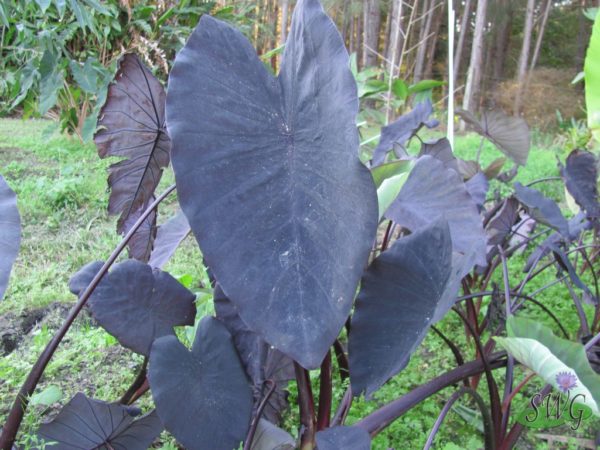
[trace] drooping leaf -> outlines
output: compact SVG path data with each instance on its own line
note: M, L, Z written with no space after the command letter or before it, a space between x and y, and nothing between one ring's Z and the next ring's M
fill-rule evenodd
M597 186L598 176L598 161L594 154L583 150L575 149L568 156L566 162L566 167L560 166L561 172L567 189L579 206L585 210L590 218L600 218L600 204L598 200L598 190Z
M586 106L588 122L588 126L597 141L600 141L600 14L598 14L595 19L585 60L584 67L585 88Z
M581 344L569 341L555 336L552 331L538 321L512 316L507 320L507 338L494 337L496 341L520 362L535 372L556 389L561 390L564 394L567 390L574 401L579 401L591 408L595 415L600 415L598 407L600 403L600 376L594 372L588 361L585 349ZM565 385L564 380L560 379L560 374L571 374L569 385ZM584 397L577 396L581 393Z
M128 249L129 257L145 263L149 261L151 254L153 250L154 242L157 232L156 224L157 216L156 210L153 210L143 222L128 243ZM125 232L128 232L135 223L141 216L147 208L155 199L152 195L139 209L133 212L125 219L124 226Z
M422 156L416 163L403 186L397 198L387 210L384 216L414 232L429 224L433 223L442 217L449 223L454 249L459 252L465 254L475 251L477 264L482 266L486 264L485 260L486 238L479 213L476 205L469 194L465 185L461 178L454 170L445 168L442 162L430 156Z
M12 267L19 251L21 236L21 227L19 211L18 212L16 195L8 185L0 174L0 300L1 300L7 287Z
M174 143L173 160L180 202L205 257L228 298L234 303L243 321L271 344L307 368L318 368L349 314L356 287L369 253L377 225L377 206L375 189L369 171L359 162L356 117L358 106L355 83L348 66L348 56L341 38L317 0L301 0L296 6L279 76L275 78L268 72L245 37L228 25L205 15L177 58L170 76L167 110L169 131Z
M438 125L438 122L429 118L434 111L430 99L418 104L409 112L405 114L389 125L382 128L380 141L373 154L372 165L377 166L385 162L386 157L389 151L394 150L395 145L403 149L409 139L416 134L422 126L433 128Z
M370 450L371 446L371 439L369 433L364 429L354 426L339 426L330 428L317 432L316 437L316 441L318 450Z
M293 437L288 433L275 425L268 420L260 418L252 444L251 450L294 450L296 447L296 443Z
M377 258L366 271L361 283L361 289L357 298L349 336L349 360L352 391L356 397L365 391L367 398L393 376L405 367L411 355L425 336L436 314L438 308L448 308L450 295L446 290L452 271L452 244L448 225L443 222L435 222L397 241Z
M126 158L110 166L108 182L111 191L108 210L110 214L120 214L117 226L118 231L123 234L127 232L125 223L128 217L133 214L152 197L161 177L163 170L169 163L171 145L165 126L165 91L160 83L134 54L125 54L120 60L114 83L109 86L106 103L102 107L98 124L99 130L94 137L100 158L117 157Z
M457 114L464 121L472 127L474 131L488 139L497 146L499 150L505 154L518 164L525 165L527 161L530 148L530 130L525 120L519 117L510 116L499 110L485 111L479 121L471 112L463 110L457 110Z
M93 316L104 329L117 338L122 345L140 354L147 355L155 338L174 334L173 326L194 325L196 310L194 303L195 296L167 273L157 270L153 271L151 267L136 260L127 260L114 266L111 272L105 275L89 299L88 304ZM71 290L77 290L87 286L97 272L97 262L84 266L81 272L75 275L71 282Z
M183 212L180 209L176 214L158 228L158 230L149 262L150 267L162 268L168 261L174 253L182 241L188 236L191 231L189 223Z
M225 326L219 320L206 316L198 326L195 340L191 352L174 336L164 336L154 342L150 355L150 363L148 375L153 398L157 408L157 412L165 427L187 450L227 450L236 449L246 436L251 419L253 402L252 392L230 335Z
M419 156L429 155L439 160L443 163L445 168L449 168L455 170L458 174L459 172L458 162L454 155L449 141L445 137L431 142L425 142L422 144Z
M135 420L131 408L115 403L109 403L88 398L82 393L77 393L61 411L52 422L39 426L38 438L44 439L48 443L55 443L46 447L55 450L91 449L106 450L113 449L146 450L164 429L155 411Z
M288 382L294 378L295 374L292 360L268 344L257 334L251 331L240 318L235 307L225 295L219 285L217 284L214 290L214 302L216 317L223 322L232 336L241 361L252 384L255 408L264 397L269 388L265 381L270 380L276 383L276 388L270 396L263 413L263 417L275 424L280 423L282 413L288 408L288 395L287 388Z
M469 194L477 206L482 209L484 204L486 200L487 193L489 188L489 183L487 178L484 173L478 172L477 174L464 183Z
M546 197L540 192L532 188L526 187L518 182L514 185L516 198L526 207L529 213L535 220L553 228L560 232L563 236L568 238L569 234L569 228L568 223L560 210L559 206L552 200Z

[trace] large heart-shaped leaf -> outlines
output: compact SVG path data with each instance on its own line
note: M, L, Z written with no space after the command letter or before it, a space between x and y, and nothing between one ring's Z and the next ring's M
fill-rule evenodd
M482 210L485 203L487 194L489 187L489 182L487 178L484 173L479 172L465 182L465 185L469 194L477 206Z
M384 163L387 155L396 145L403 149L409 139L416 134L423 125L429 128L433 128L439 124L436 119L428 119L433 112L431 101L428 99L418 104L409 112L403 115L391 124L382 128L380 141L373 154L372 165L376 166Z
M475 251L477 264L485 267L486 238L477 206L469 194L465 185L461 178L454 170L445 168L442 162L431 156L422 156L416 163L414 168L402 188L398 196L385 213L386 217L414 232L425 226L434 222L443 217L449 223L454 249L459 252L466 254Z
M170 76L167 109L169 132L173 140L173 160L180 202L208 264L245 323L271 344L307 368L318 367L347 318L361 273L367 261L377 225L377 199L371 175L358 159L358 136L355 123L358 106L355 81L348 67L348 56L341 37L317 0L300 0L296 6L279 76L275 79L266 69L245 37L228 25L205 15L178 56Z
M147 217L131 238L128 244L128 252L130 257L143 262L148 262L154 247L154 241L157 234L157 229L156 225L157 219L157 213L154 209ZM152 195L139 209L133 212L125 219L124 226L125 233L130 230L151 203L156 199Z
M146 450L163 430L163 426L155 411L135 420L132 409L116 403L109 403L88 398L82 393L77 393L50 423L41 425L38 432L38 437L46 442L48 448L55 450L63 450L86 449L109 450L125 449L130 450Z
M567 239L569 235L569 225L557 204L552 200L546 197L540 192L534 189L522 185L518 182L514 185L516 198L526 207L529 213L535 220L551 227L557 230Z
M225 324L233 338L238 353L248 375L252 382L255 406L262 400L269 388L264 382L269 379L276 384L276 389L271 394L263 411L263 417L274 423L280 423L282 413L286 410L288 405L287 398L288 394L287 389L288 382L294 378L295 372L292 360L268 344L257 334L251 331L240 318L234 305L224 294L218 283L214 290L214 302L216 317Z
M600 218L600 204L598 201L598 190L597 186L598 176L598 161L594 154L583 150L575 149L568 156L566 162L566 167L560 167L565 184L569 192L573 197L579 206L584 209L590 218Z
M157 270L152 270L150 266L135 260L127 260L114 266L111 272L104 277L89 299L88 305L93 316L103 328L116 337L122 345L140 354L147 355L154 340L159 337L174 334L174 326L193 325L196 313L194 302L195 296L168 273ZM97 272L98 263L92 263L85 266L71 281L71 289L79 294L91 281Z
M446 312L453 303L456 292L450 292L446 287L451 283L457 286L452 279L452 245L448 225L444 222L436 222L394 242L390 248L375 259L364 275L352 318L349 339L349 354L350 376L353 394L357 396L364 392L368 397L393 376L405 367L412 353L424 338L431 323L442 316L442 308Z
M191 230L189 223L183 212L180 209L176 214L158 228L158 230L151 255L148 264L157 268L162 268L168 261L174 253L182 241L190 234Z
M294 450L296 447L296 443L292 436L266 419L260 419L256 431L254 438L252 442L251 450Z
M316 434L316 441L318 450L338 450L342 449L347 450L369 450L371 447L371 439L369 433L362 428L350 426L338 426L320 431Z
M544 380L555 388L564 392L569 392L573 400L581 402L590 408L594 414L600 416L600 376L594 372L589 363L584 347L580 344L556 337L553 332L537 321L511 316L507 322L507 338L495 337L494 339L516 359L541 376Z
M120 60L115 80L109 87L106 102L101 110L98 124L99 130L94 137L100 158L117 157L126 158L110 166L108 182L111 191L108 210L110 214L120 214L118 222L118 232L123 233L127 232L126 220L150 200L160 180L163 168L169 164L171 144L165 128L165 93L161 84L134 54L125 54Z
M484 111L479 121L471 112L463 110L457 110L457 114L464 121L472 127L474 131L488 139L497 146L499 150L515 161L516 163L524 166L527 161L530 148L530 130L525 120L519 117L509 116L500 110Z
M0 301L7 287L12 266L17 256L19 250L21 235L20 215L17 206L16 194L10 188L2 176L0 174Z
M441 138L437 140L429 142L422 142L419 158L421 156L428 155L436 158L444 163L444 167L453 169L458 173L460 173L457 159L456 158L453 153L451 145L447 138Z
M177 440L189 450L228 450L237 449L246 436L251 419L253 402L252 392L233 343L231 335L219 320L206 316L198 326L195 340L191 352L174 336L167 336L157 339L152 346L148 376L153 397L158 413L166 429L174 435Z

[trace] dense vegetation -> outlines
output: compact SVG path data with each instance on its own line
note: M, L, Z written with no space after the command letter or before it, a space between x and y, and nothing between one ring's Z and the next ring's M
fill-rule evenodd
M318 448L322 450L402 447L408 440L428 448L445 436L468 436L467 447L512 448L530 427L561 427L587 432L599 414L600 380L597 371L600 310L597 273L599 204L596 141L586 132L568 138L590 149L557 147L558 167L551 169L553 156L543 149L532 163L531 132L524 119L498 110L456 111L461 121L481 137L456 140L441 137L432 104L433 91L444 82L416 78L413 83L363 67L346 52L344 40L317 0L299 1L280 58L272 65L257 56L250 42L236 27L192 8L199 21L173 63L164 65L169 91L134 52L119 57L114 76L96 59L79 66L67 49L45 49L38 67L49 71L24 96L44 107L88 83L82 105L95 106L88 125L100 157L121 158L108 167L108 213L118 216L117 231L123 238L104 262L82 255L68 288L78 299L50 339L49 331L34 345L45 348L27 375L13 361L0 367L4 373L24 380L0 434L1 448L147 448L154 445L223 449ZM136 371L128 387L114 386L101 401L81 392L74 395L49 422L41 423L34 406L55 404L63 395L54 384L34 394L52 358L74 326L109 348L117 343L133 352ZM0 209L4 237L0 243L0 296L6 290L12 265L20 249L21 217L13 190L0 177ZM45 193L27 215L67 214L96 199L95 185L71 180ZM600 18L593 33L584 72L589 127L597 133L597 57L600 47ZM70 8L79 29L95 32L94 14L118 17L119 7L133 15L130 4L107 6L90 2L86 11ZM401 420L417 408L433 413L430 396L448 399L436 420L418 432ZM163 269L182 244L185 256L176 271L200 266L193 275L172 276ZM564 395L563 416L537 413L555 395ZM74 122L62 115L63 128L84 135L84 112ZM173 15L189 13L186 3L158 17L156 33ZM91 330L79 317L84 308L108 334ZM232 9L203 5L234 22L245 23ZM164 187L160 179L172 161L175 183ZM97 358L89 348L77 358L82 368ZM16 161L8 164L7 179L28 168ZM62 18L61 3L36 2L45 13L54 6ZM447 432L442 425L451 410L469 425L454 417ZM77 160L81 147L62 152L67 160ZM202 254L190 248L189 235L195 236ZM567 198L567 214L553 198ZM22 146L20 138L10 137L4 144ZM167 198L176 191L181 211ZM18 279L6 299L19 292ZM55 157L48 149L34 153ZM94 160L93 169L107 166Z

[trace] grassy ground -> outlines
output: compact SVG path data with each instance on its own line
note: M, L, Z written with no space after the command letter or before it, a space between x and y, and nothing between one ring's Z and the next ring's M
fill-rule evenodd
M17 194L23 225L23 239L20 253L4 301L0 303L0 316L22 327L23 340L16 350L0 359L0 423L3 423L15 394L31 366L75 299L67 287L68 278L82 266L92 260L106 258L120 239L115 232L116 219L107 216L106 168L109 162L99 160L93 145L82 146L80 142L49 132L49 122L10 120L0 120L0 171ZM83 315L69 333L47 370L39 389L55 386L61 390L63 403L78 390L105 401L119 398L133 379L135 369L142 363L140 357L122 349L112 337L93 325L90 319ZM407 368L383 388L371 402L357 401L347 421L352 423L388 401L429 380L455 365L453 355L435 334L430 333ZM441 408L452 392L451 388L420 404L379 435L372 444L374 449L421 448ZM483 441L480 432L457 414L450 414L436 440L436 449L481 448ZM565 156L539 137L526 167L520 171L517 180L524 183L538 178L557 175L556 156ZM177 277L186 276L196 288L205 279L200 254L192 238L188 240L165 269ZM538 299L546 303L562 319L565 326L574 335L577 325L573 304L564 288L557 287L544 292ZM467 347L461 325L455 315L450 315L439 324L440 329L462 346ZM480 143L478 136L469 135L456 139L456 152L464 158L473 158ZM40 405L31 409L26 419L26 432L34 429L38 420L52 410ZM548 195L565 204L561 184L545 183L538 186ZM501 155L490 143L483 146L482 161L485 165ZM511 262L511 276L521 278L521 268L526 258L522 255ZM549 272L532 283L531 290L552 280L554 275ZM591 438L589 427L567 435ZM176 199L172 196L166 204L164 219L175 206ZM167 172L158 191L173 182L173 174ZM286 420L290 431L297 413L293 409ZM527 440L538 448L545 447L530 434ZM165 438L162 449L173 448L173 441ZM508 190L505 186L493 184L492 189ZM147 397L141 405L149 409L150 401ZM532 310L531 316L542 319L539 313ZM204 296L202 301L208 306L210 299ZM522 405L527 400L518 398L517 404ZM498 372L499 383L503 374ZM341 386L336 393L341 396Z

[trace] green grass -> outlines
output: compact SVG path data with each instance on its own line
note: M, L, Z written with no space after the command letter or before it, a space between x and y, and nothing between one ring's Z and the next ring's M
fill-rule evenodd
M0 314L16 319L42 307L52 312L26 336L18 349L0 360L0 423L4 422L7 412L22 381L75 299L68 289L68 278L87 262L107 258L120 239L115 230L116 218L107 216L106 169L111 162L99 160L93 145L81 145L78 141L48 132L49 122L2 119L0 125L0 171L17 194L23 227L22 246L4 301L0 302ZM102 400L115 400L124 393L141 363L141 358L120 347L114 338L92 324L84 313L75 323L47 369L38 392L53 384L61 390L63 404L78 390ZM383 404L430 380L456 365L453 354L437 335L430 332L407 367L380 390L372 401L356 400L347 422L353 423ZM451 387L418 405L377 436L373 443L373 449L421 448L442 407L455 388ZM526 183L539 178L558 175L556 157L565 158L562 152L537 135L526 167L520 169L517 180ZM435 448L450 450L457 448L477 448L483 445L482 434L455 413L450 413L437 437ZM194 288L207 283L200 253L193 239L188 238L165 269ZM574 338L578 325L572 300L564 287L554 286L537 297L556 313ZM466 359L473 359L472 343L467 343L460 321L455 314L450 314L437 325L464 350ZM31 408L26 417L22 442L29 439L38 422L56 409L57 403L49 410L39 405ZM478 136L470 134L456 138L456 154L467 159L473 159L481 142ZM566 208L562 183L547 182L535 186ZM523 278L522 268L527 258L526 254L513 257L508 265L512 281ZM486 141L481 160L484 167L502 154ZM547 271L531 282L526 293L553 281L555 273ZM287 431L296 434L297 410L292 407L285 421ZM159 222L165 220L176 207L176 198L172 195L165 204ZM534 307L527 307L524 314L556 326ZM161 182L159 192L174 181L169 169ZM504 195L510 191L509 187L493 182L490 195L497 189ZM210 312L210 295L202 294L202 311ZM563 430L569 436L590 436L589 427L575 433ZM532 383L524 393L530 396L540 384ZM519 396L514 404L520 407L526 403L527 397ZM175 448L172 440L165 437L163 448ZM151 408L151 398L147 395L142 403L143 408ZM344 391L339 385L335 390L337 403ZM502 387L503 371L496 371L496 379ZM315 388L318 381L318 370L312 373ZM527 442L537 442L530 431ZM493 280L502 283L499 271ZM467 400L458 403L474 408ZM479 391L486 393L483 381Z

